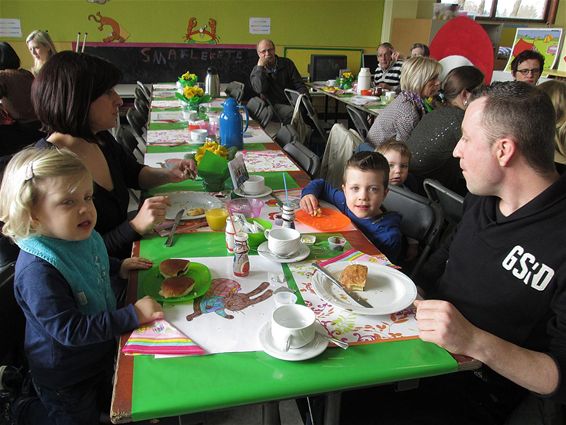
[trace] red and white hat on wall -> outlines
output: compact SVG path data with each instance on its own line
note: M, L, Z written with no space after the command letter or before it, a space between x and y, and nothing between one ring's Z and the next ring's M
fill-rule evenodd
M469 18L465 17L456 17L447 22L438 32L430 44L430 56L438 60L442 64L443 68L441 79L443 79L449 71L459 66L472 65L481 70L484 73L486 85L490 83L492 77L494 65L494 53L492 43L488 35L481 25Z

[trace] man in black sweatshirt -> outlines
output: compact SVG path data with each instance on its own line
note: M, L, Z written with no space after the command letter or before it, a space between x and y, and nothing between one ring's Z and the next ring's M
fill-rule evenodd
M474 374L463 373L451 378L453 386L444 388L473 405L481 423L518 423L531 424L564 423L562 415L566 401L566 208L566 178L558 175L553 164L554 110L549 98L541 91L521 81L494 84L476 97L467 108L462 126L462 136L454 151L454 156L458 158L470 193L464 203L465 213L449 247L436 253L430 262L442 265L440 279L428 279L427 300L416 302L420 338L440 345L451 353L467 355L481 361L485 366ZM463 409L460 417L471 417Z

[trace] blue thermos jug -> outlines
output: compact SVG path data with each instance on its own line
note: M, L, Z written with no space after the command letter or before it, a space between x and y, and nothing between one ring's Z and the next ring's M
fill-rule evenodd
M223 104L223 111L220 115L219 122L221 144L228 148L234 146L239 150L243 149L243 133L248 129L249 118L247 108L242 105L238 105L235 99L228 97ZM244 129L242 118L238 109L244 109L246 116L246 123Z

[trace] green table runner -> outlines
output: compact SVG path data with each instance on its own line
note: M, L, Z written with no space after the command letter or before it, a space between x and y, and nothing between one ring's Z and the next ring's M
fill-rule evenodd
M156 187L146 192L151 196L160 193L179 191L204 191L201 180L184 180L186 181L175 183L170 183ZM266 186L270 187L274 190L279 190L284 189L284 185L283 181L282 172L259 172L249 174L264 176ZM289 173L285 172L288 189L295 189L300 187L295 180ZM230 189L233 187L230 179L226 180L226 189Z
M301 395L316 394L442 374L457 371L457 363L449 353L433 344L415 339L357 346L344 351L337 348L330 348L314 359L298 362L287 362L272 358L262 352L232 353L163 359L156 359L151 356L135 356L134 361L134 375L132 391L132 417L134 421L219 409L277 399L293 398ZM157 270L158 262L166 258L204 256L226 256L223 232L208 232L176 236L176 242L170 249L163 246L165 238L154 237L141 241L140 254L154 261L153 273ZM328 250L326 240L331 234L316 234L318 253L321 257L328 258L335 256L337 252ZM288 267L284 265L283 269L289 282L294 285Z

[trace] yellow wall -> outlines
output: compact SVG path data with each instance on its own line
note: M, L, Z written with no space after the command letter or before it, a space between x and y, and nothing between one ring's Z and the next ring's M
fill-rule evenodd
M104 4L91 3L84 0L0 0L0 16L4 18L20 18L23 35L22 39L2 39L11 43L21 57L23 66L29 68L33 62L24 44L25 36L35 29L47 29L59 48L70 49L70 43L76 39L77 32L88 32L88 41L100 41L111 33L108 26L99 31L97 23L88 20L88 16L97 12L115 19L130 35L127 42L182 43L187 28L188 18L197 17L199 27L207 23L209 18L217 20L217 33L222 44L254 44L264 36L249 34L249 17L271 17L271 34L267 36L276 42L278 54L282 54L285 46L336 48L361 48L372 52L380 41L383 16L384 0L172 0L112 0ZM306 75L306 62L296 64L302 74Z

